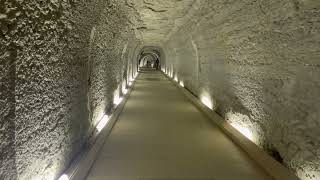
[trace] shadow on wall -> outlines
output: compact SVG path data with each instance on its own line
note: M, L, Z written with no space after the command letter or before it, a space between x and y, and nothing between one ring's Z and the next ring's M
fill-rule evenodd
M7 50L4 54L4 56L0 56L0 90L1 88L0 95L0 148L0 179L6 179L8 176L12 179L16 179L17 177L16 163L15 138L15 117L15 103L16 105L15 95L16 68L15 63L17 53L16 46L12 45L8 47L7 46ZM3 49L1 48L0 52L3 52Z

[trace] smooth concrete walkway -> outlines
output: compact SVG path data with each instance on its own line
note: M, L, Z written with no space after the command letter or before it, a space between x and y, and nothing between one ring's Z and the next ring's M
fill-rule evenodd
M89 180L268 180L272 179L261 169L216 126L192 104L188 100L176 87L159 72L153 71L148 72L141 72L137 80L133 91L111 133L104 145L87 178Z

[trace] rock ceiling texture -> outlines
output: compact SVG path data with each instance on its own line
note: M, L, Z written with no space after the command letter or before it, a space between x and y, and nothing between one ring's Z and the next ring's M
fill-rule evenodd
M135 9L138 12L141 22L140 26L136 27L137 31L136 33L138 38L142 40L146 44L152 45L156 45L163 44L170 36L176 29L179 24L188 13L194 4L195 0L135 0L131 0L129 4L129 2L126 3Z

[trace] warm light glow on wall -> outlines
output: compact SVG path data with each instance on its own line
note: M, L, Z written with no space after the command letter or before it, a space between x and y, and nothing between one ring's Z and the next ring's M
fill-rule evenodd
M114 101L114 105L116 105L116 106L120 104L122 102L123 98L118 96L115 96Z
M123 81L122 86L122 92L123 94L127 94L128 91L126 85L126 81Z
M182 87L184 87L184 82L182 81L180 81L179 85Z
M109 121L109 116L108 115L104 115L102 119L100 121L96 127L97 131L99 132L106 126Z
M97 125L103 117L105 115L105 111L103 110L105 110L105 106L103 106L99 108L99 112L97 116L94 117L93 125Z
M210 96L205 94L202 94L200 99L202 103L210 109L213 109L213 103Z
M174 79L177 83L178 82L178 78L179 77L175 76Z
M125 90L124 88L122 92L124 93L122 94L127 94L128 92L129 91L125 88Z
M69 180L69 179L68 175L64 174L57 180Z
M173 78L173 72L171 71L170 70L168 74L170 78Z
M254 137L251 131L247 128L242 125L235 123L231 123L232 126L236 129L242 134L249 139L249 140L254 141Z
M114 93L114 95L113 104L117 106L118 105L120 104L123 99L123 98L119 96L119 87Z
M247 138L253 142L257 144L258 142L258 140L256 134L256 129L252 128L253 127L251 123L250 118L249 119L248 115L242 114L238 112L237 112L230 111L226 113L225 118L227 119L231 126L232 126Z

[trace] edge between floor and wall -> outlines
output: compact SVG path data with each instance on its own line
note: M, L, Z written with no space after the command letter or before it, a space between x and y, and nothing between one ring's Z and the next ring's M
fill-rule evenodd
M100 121L100 122L105 120L102 127L98 127L100 123L99 123L96 128L101 130L95 134L87 140L87 144L82 153L79 154L63 174L59 178L58 180L84 180L87 176L99 153L105 141L111 132L121 113L126 103L129 98L131 93L134 89L135 81L139 75L139 72L136 77L131 81L131 86L127 90L127 94L123 95L122 100L115 108L111 113L111 115L104 120L104 116Z
M180 85L179 82L170 77L162 71L161 71L163 75L179 89L187 98L190 101L214 123L235 143L243 150L247 153L250 158L252 159L264 170L272 177L276 180L301 180L297 176L284 166L275 160L260 148L232 126L213 110L212 110L202 103L199 98L194 95L185 88Z

